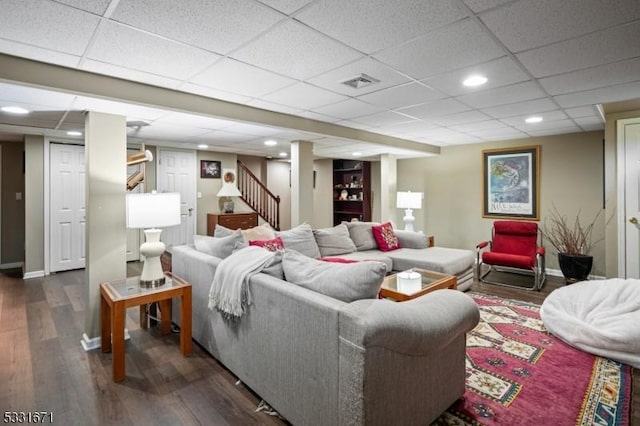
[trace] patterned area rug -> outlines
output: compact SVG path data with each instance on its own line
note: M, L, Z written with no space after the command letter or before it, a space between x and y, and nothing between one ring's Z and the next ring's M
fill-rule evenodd
M466 391L463 397L451 406L434 424L460 425L629 425L632 368L627 365L585 353L570 346L547 332L540 318L538 305L473 293L468 293L479 305L481 316L480 324L467 336Z

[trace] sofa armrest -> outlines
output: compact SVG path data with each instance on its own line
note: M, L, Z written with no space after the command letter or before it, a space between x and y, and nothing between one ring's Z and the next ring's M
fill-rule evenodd
M461 335L473 329L479 321L479 311L474 301L468 296L456 290L439 290L409 301L397 303L388 300L370 299L356 301L346 306L340 313L340 338L362 348L383 347L391 351L409 355L423 356L441 350Z
M203 285L210 286L213 280L216 268L221 261L219 258L197 250L191 245L172 246L172 269L173 273L186 280L194 285Z
M428 247L428 237L424 234L416 232L394 229L394 232L398 240L401 247L404 248L420 249Z

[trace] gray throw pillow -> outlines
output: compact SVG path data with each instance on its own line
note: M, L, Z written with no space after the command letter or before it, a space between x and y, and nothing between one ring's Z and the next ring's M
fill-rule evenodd
M285 249L295 250L307 256L314 258L319 258L321 255L310 225L306 223L303 223L289 230L274 233L282 239Z
M360 299L372 299L377 297L386 273L386 266L383 262L371 261L365 261L346 264L325 262L307 257L295 251L285 249L282 263L285 279L289 282L343 301L348 303Z
M394 232L402 248L422 249L428 247L428 237L424 234L417 232L394 229Z
M236 231L218 224L216 224L214 229L214 233L213 236L216 237L226 237L231 235Z
M194 245L197 250L222 259L226 258L236 250L246 246L247 245L240 230L231 232L233 234L223 237L215 237L199 235L194 235Z
M345 224L340 224L334 227L330 228L313 229L313 234L320 251L322 257L351 253L356 251L356 247L350 237L348 229Z
M373 225L379 225L379 223L373 222L344 222L348 229L350 237L354 243L358 251L379 249L377 243L373 235L372 228Z

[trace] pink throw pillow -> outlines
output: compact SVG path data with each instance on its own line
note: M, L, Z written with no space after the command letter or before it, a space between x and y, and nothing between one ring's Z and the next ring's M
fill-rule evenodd
M380 250L385 252L395 250L401 248L399 241L393 230L392 226L390 222L388 222L381 224L372 226L372 232L375 239Z
M275 238L270 240L250 240L249 243L250 246L256 246L261 247L273 252L280 250L284 250L284 245L282 240L279 236Z
M352 263L357 263L358 261L356 260L348 259L337 257L322 257L318 259L325 262L340 263L347 264Z

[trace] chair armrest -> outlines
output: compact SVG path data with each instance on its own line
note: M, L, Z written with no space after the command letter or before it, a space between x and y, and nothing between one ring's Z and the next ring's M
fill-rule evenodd
M374 299L358 300L347 305L340 313L340 339L362 348L383 347L391 351L408 355L421 356L436 352L445 347L461 335L473 329L479 321L479 311L474 301L468 296L456 290L439 290L406 302L394 302L387 300Z
M542 256L544 256L546 253L546 251L544 247L538 247L536 251L536 254Z
M483 241L476 245L476 249L479 250L486 247L490 244L490 241Z

